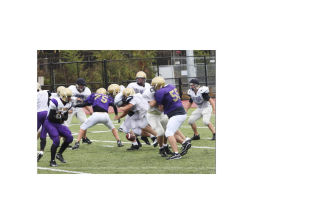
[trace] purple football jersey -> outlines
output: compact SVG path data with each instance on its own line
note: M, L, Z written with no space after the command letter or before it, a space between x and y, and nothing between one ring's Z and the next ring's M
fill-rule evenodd
M171 112L180 107L183 107L180 97L177 90L173 85L169 84L155 92L155 99L158 105L163 105L164 107L164 114L167 114Z
M91 105L92 105L93 109L96 105L97 106L105 110L106 110L107 113L108 111L109 106L112 102L113 104L113 98L111 96L103 95L105 94L92 93L85 101Z

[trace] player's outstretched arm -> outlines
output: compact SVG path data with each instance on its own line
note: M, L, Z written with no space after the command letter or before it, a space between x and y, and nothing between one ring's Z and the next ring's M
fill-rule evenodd
M114 120L117 120L122 118L128 114L130 110L133 106L133 104L129 104L125 106L120 108L122 111L123 109L123 113L120 115L116 115L114 118Z

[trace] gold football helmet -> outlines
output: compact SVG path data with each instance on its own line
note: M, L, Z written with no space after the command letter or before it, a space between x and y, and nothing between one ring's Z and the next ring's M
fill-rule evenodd
M119 92L120 94L120 86L117 84L113 84L109 85L108 89L108 93L114 96L116 96Z
M67 89L63 86L60 86L56 89L57 93L58 97L59 96L61 91L64 89Z
M136 80L138 78L145 78L146 80L146 73L142 71L138 71L140 72L137 72L136 76Z
M64 89L60 90L59 97L65 102L69 102L71 98L72 94L72 91L68 88L62 88Z
M122 93L125 97L131 96L135 94L135 92L133 88L125 88Z
M152 79L151 86L156 90L158 90L165 86L165 81L163 77L159 76L155 77Z
M104 88L100 88L96 90L96 93L101 94L102 94L106 95L107 93L106 89Z

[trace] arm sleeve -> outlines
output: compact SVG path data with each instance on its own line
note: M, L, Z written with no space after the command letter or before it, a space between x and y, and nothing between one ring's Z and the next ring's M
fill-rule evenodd
M91 105L92 104L89 104L86 100L85 102L78 104L77 104L73 107L83 107Z
M189 94L189 102L192 103L193 103L193 100Z
M108 106L112 106L116 116L117 114L118 116L118 112L117 108L114 103L112 103Z
M207 93L202 93L202 96L205 101L208 101L210 98L209 94Z

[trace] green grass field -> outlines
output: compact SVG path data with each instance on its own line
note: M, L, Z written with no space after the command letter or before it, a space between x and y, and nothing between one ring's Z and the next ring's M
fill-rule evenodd
M80 150L74 150L68 149L62 154L67 162L64 164L57 160L58 167L49 167L50 155L50 149L52 142L48 136L44 155L38 163L38 174L68 174L79 173L102 174L216 174L216 142L211 140L212 135L209 129L202 124L202 119L197 121L198 131L201 137L201 140L192 141L192 145L187 154L178 160L167 160L158 154L159 147L148 146L144 142L140 140L143 146L138 151L126 151L132 145L126 138L124 133L119 132L119 135L124 145L123 147L117 147L116 142L110 130L103 125L99 124L87 130L87 136L93 143L89 145L80 143ZM74 117L70 129L74 137L73 145L77 137L80 125L79 121ZM185 136L192 137L193 133L192 129L187 123L188 117L180 129ZM115 127L119 128L120 124L114 121ZM194 109L190 109L187 116L189 116ZM214 125L215 119L213 115L211 119ZM109 114L112 120L115 114ZM40 141L38 139L38 151ZM181 146L179 144L179 151Z

